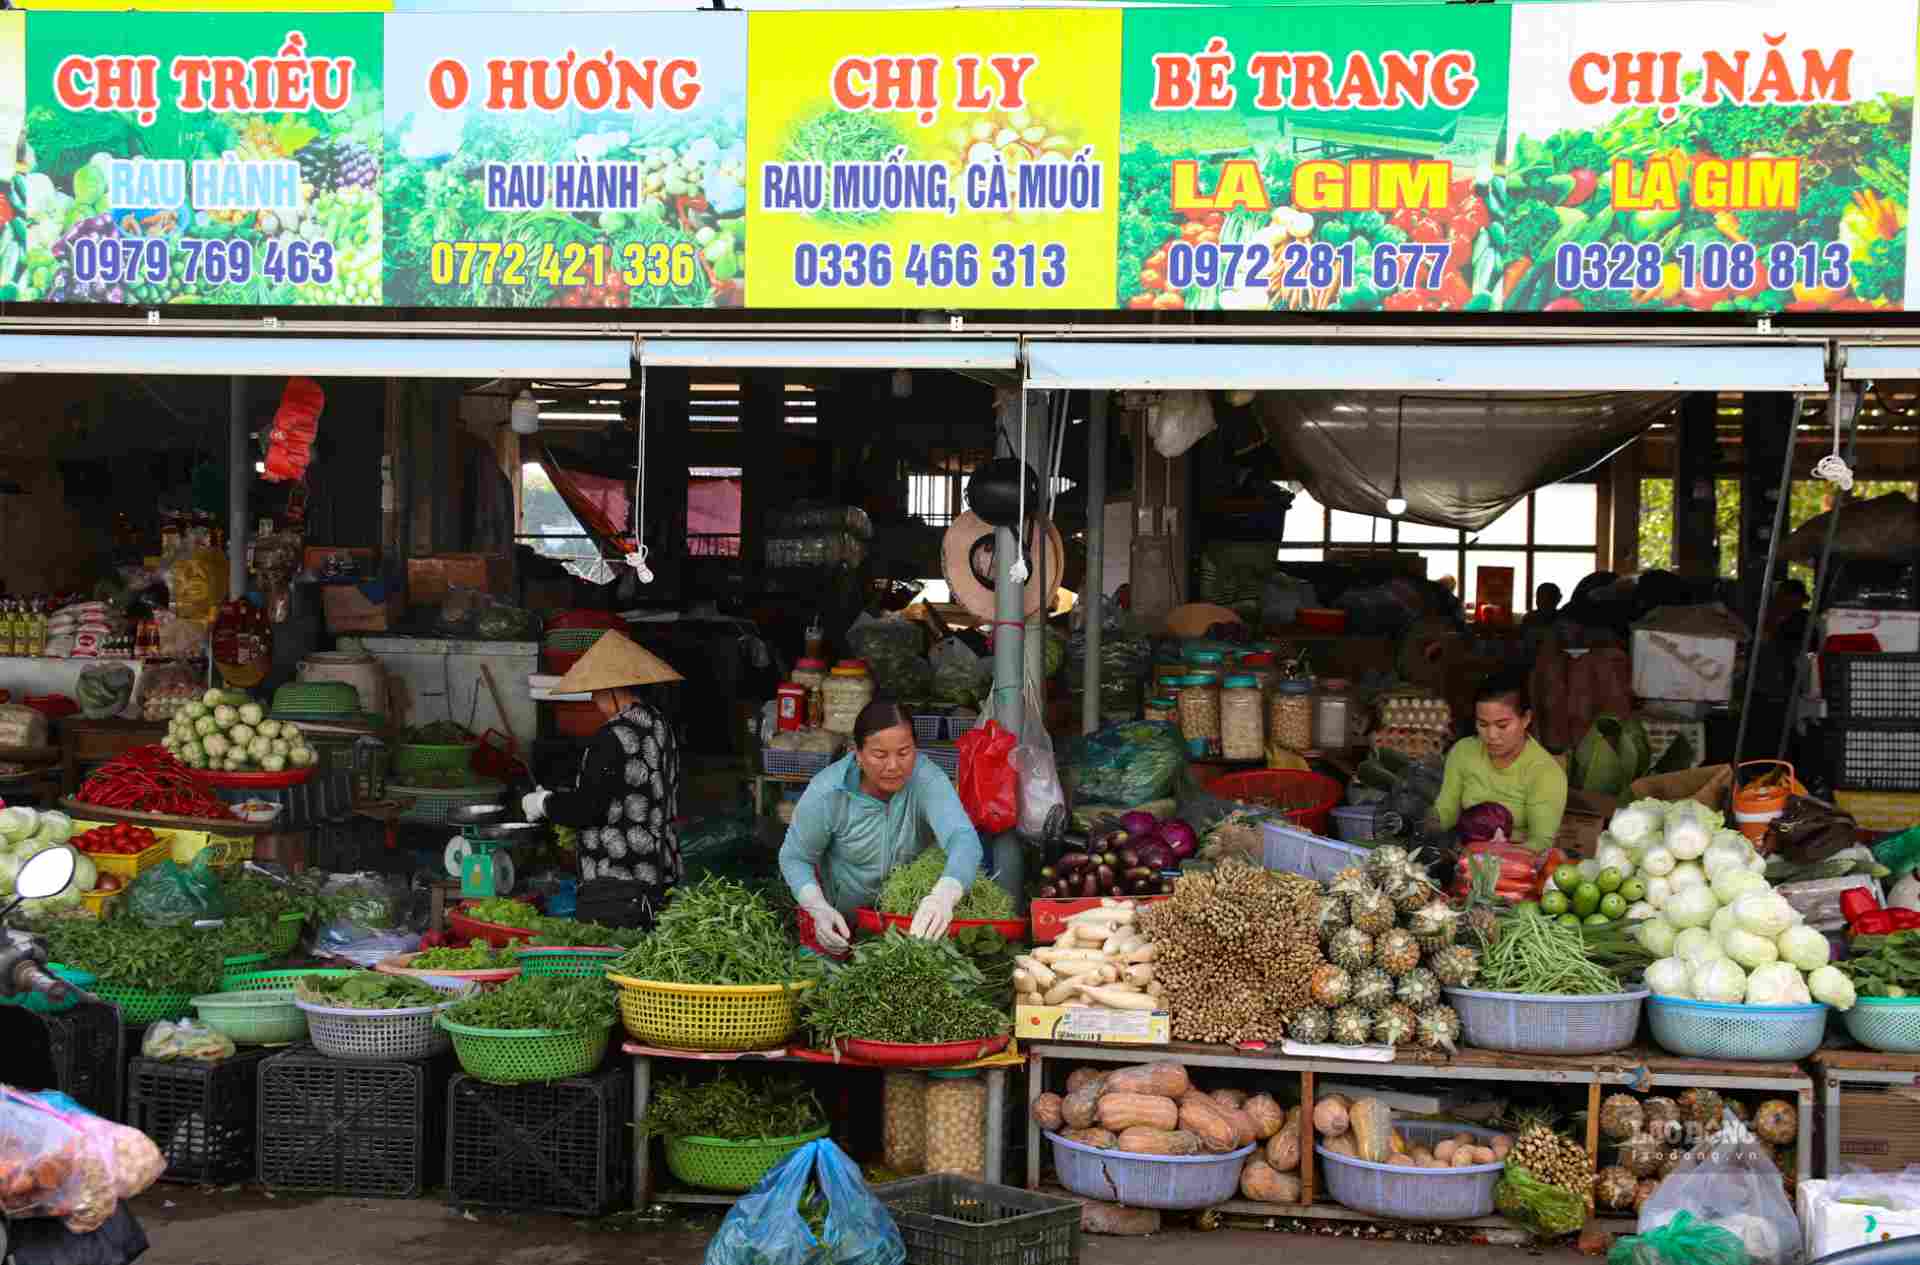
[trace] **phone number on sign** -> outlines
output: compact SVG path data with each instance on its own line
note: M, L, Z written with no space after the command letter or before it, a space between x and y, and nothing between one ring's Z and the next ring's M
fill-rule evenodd
M985 279L992 287L1058 289L1067 283L1068 251L1062 244L1025 245L995 244L985 253L974 243L909 244L903 261L897 261L895 248L889 243L848 243L800 243L794 247L793 274L795 285L804 288L880 288L892 285L897 278L921 289L972 288Z
M1667 251L1659 242L1570 244L1561 246L1554 257L1555 283L1563 291L1692 291L1749 293L1758 290L1846 290L1852 283L1850 246L1842 242L1808 243L1781 242L1762 248L1746 242L1686 243Z
M536 252L519 242L463 241L434 243L429 253L429 279L436 286L475 284L517 287L540 281L555 288L606 287L614 277L630 288L693 285L700 269L699 248L691 243L630 243L617 252L603 244L546 244Z
M1352 245L1295 241L1275 247L1262 243L1175 243L1167 249L1165 281L1173 290L1260 287L1286 290L1354 287L1357 277L1379 291L1441 289L1455 268L1454 248L1448 243L1381 243L1361 262Z
M80 237L72 243L71 268L74 280L79 283L132 284L167 281L176 276L175 250L179 254L178 275L190 284L244 284L260 274L276 284L325 286L335 278L335 250L329 241L297 239L286 243L271 239L259 247L247 239L194 239Z

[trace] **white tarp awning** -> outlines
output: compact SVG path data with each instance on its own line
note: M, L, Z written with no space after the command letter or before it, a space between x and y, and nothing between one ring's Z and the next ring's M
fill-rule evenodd
M625 381L630 373L633 342L626 338L392 338L161 336L126 334L0 334L0 372L214 376L506 379L560 381Z
M777 368L828 370L1014 370L1018 367L1019 345L1014 339L744 339L652 338L639 340L636 358L648 368L750 369Z

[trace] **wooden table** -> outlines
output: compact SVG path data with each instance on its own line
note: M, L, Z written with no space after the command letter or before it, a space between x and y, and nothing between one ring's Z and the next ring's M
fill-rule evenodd
M60 721L60 745L63 755L65 789L69 795L79 788L81 765L104 763L138 747L159 744L167 735L168 725L164 722L117 720L90 720L75 716Z

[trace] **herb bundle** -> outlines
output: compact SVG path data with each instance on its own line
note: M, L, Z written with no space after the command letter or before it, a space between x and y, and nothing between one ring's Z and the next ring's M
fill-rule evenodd
M1010 1026L1004 1010L979 998L986 977L951 941L914 939L893 928L884 937L857 945L848 963L829 967L826 981L802 996L803 1015L820 1043L836 1047L844 1040L859 1039L912 1044L934 1044L984 1038L1006 1033Z
M693 985L767 985L788 983L818 973L812 959L800 950L785 924L759 894L734 881L713 876L678 889L650 935L608 968L613 972L644 980Z
M664 1076L653 1088L649 1107L641 1127L647 1137L706 1137L734 1141L782 1139L810 1133L826 1125L824 1114L812 1091L797 1076L770 1076L750 1081L734 1077L722 1069L712 1080L696 1084L681 1076Z
M449 1020L469 1027L502 1030L540 1029L570 1032L599 1032L612 1026L616 1020L615 994L604 980L550 976L521 976L507 982L500 988L465 999L446 1012Z
M164 992L211 992L219 987L226 948L224 936L188 927L150 928L134 919L64 919L53 921L45 931L50 959L93 974L106 984Z
M510 967L517 964L513 947L495 949L485 941L475 940L462 947L445 946L421 951L407 964L409 969L482 970Z
M936 845L925 848L915 859L888 872L877 900L879 912L898 916L912 916L943 874L947 861L945 850ZM976 878L955 907L954 917L963 920L1005 920L1015 917L1011 899L1003 888L986 875Z
M1839 965L1854 984L1858 995L1864 997L1902 998L1920 996L1920 931L1909 930L1878 937L1856 937L1852 943L1857 955Z
M448 999L427 985L409 977L370 972L360 972L346 977L302 977L295 985L296 999L315 1005L340 1008L372 1010L393 1010L439 1005Z

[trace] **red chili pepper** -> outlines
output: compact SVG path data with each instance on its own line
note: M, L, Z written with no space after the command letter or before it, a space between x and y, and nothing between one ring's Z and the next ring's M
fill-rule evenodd
M1886 911L1892 922L1895 931L1902 931L1920 929L1920 911L1902 908L1891 908Z
M1842 893L1839 904L1843 916L1850 924L1863 915L1882 908L1869 889L1855 888Z
M1887 935L1896 930L1895 921L1890 910L1873 910L1851 921L1849 930L1852 935Z

